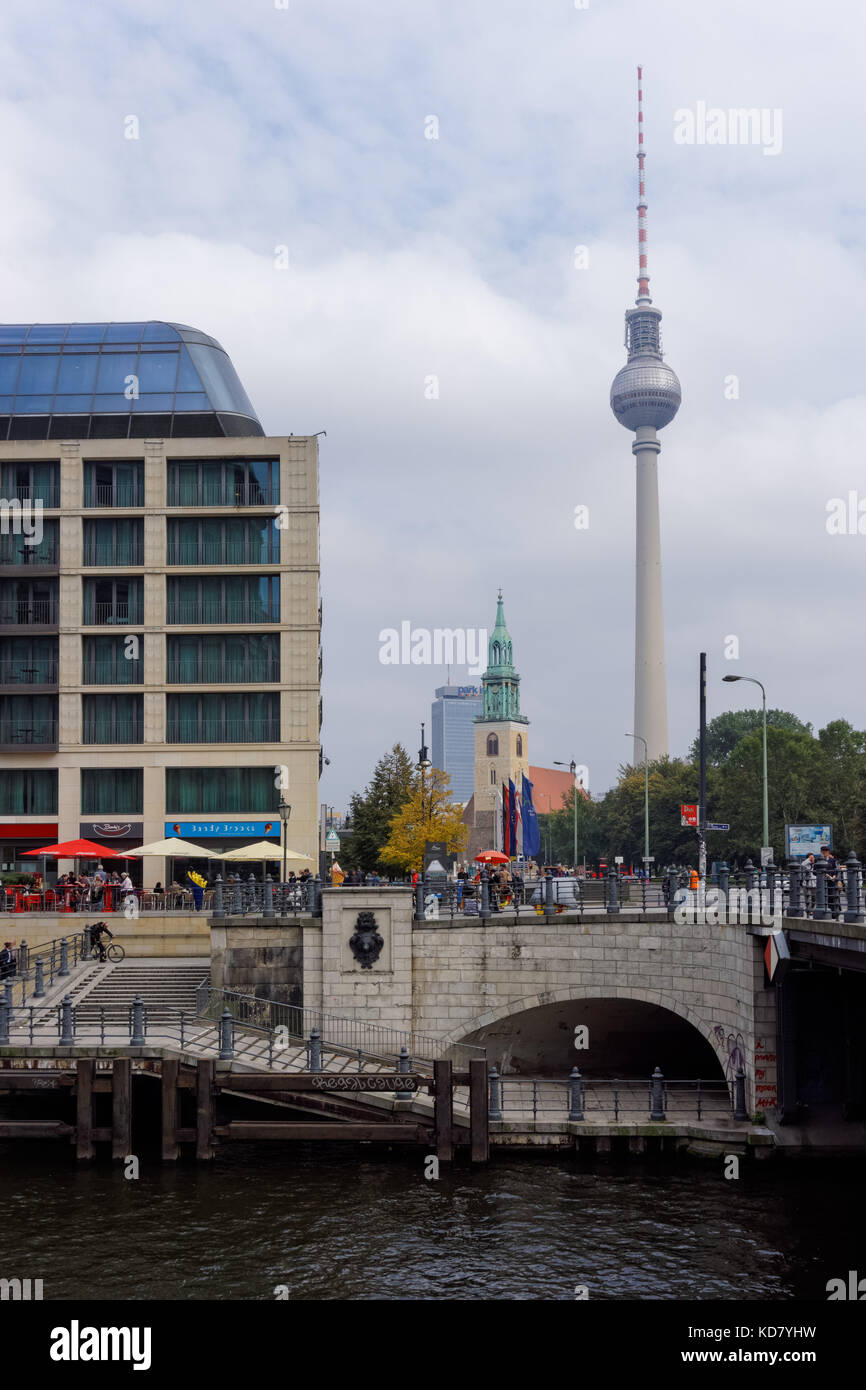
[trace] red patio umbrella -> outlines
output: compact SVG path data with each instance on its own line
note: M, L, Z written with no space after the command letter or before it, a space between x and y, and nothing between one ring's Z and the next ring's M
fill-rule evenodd
M77 839L23 852L21 856L28 855L35 857L41 856L58 858L84 858L89 859L116 858L121 859L127 857L107 846L97 845L87 839Z
M502 864L507 864L509 861L509 857L500 851L491 850L493 851L483 851L475 856L475 862Z

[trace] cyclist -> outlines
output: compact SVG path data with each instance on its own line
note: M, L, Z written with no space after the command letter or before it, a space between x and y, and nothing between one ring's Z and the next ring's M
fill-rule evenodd
M90 927L90 933L91 945L99 950L99 959L102 963L106 961L106 947L103 937L107 936L109 940L113 939L113 935L108 928L105 922L98 922Z

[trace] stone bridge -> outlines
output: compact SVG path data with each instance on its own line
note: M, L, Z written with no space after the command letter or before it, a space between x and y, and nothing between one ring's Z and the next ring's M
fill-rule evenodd
M730 1078L741 1062L746 1071L749 1109L775 1105L775 991L765 988L762 930L739 925L680 925L662 914L565 912L549 920L528 911L518 917L466 918L428 922L414 921L411 889L341 888L324 891L322 918L276 924L264 920L211 922L213 984L344 1014L436 1040L442 1052L457 1042L481 1043L499 1070L536 1075L566 1075L576 1063L584 1076L647 1076L657 1064L669 1078ZM372 913L382 944L377 958L362 965L349 945L361 913Z

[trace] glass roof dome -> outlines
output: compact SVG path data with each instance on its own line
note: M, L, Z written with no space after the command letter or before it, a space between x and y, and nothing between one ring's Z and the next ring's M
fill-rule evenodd
M155 436L261 436L264 432L227 353L213 337L187 325L153 321L132 323L0 324L0 439L105 438Z

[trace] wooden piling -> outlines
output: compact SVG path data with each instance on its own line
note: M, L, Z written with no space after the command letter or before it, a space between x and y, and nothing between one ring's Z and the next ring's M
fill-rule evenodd
M179 1150L177 1131L178 1127L178 1084L179 1062L176 1058L164 1058L162 1064L162 1161L177 1161Z
M199 1059L197 1064L196 1081L197 1122L196 1131L196 1156L199 1161L211 1160L214 1156L213 1137L214 1111L214 1063L207 1059Z
M132 1143L131 1128L131 1059L127 1057L115 1057L113 1065L112 1113L112 1159L116 1161L122 1160L130 1155Z
M76 1124L76 1160L81 1161L92 1161L95 1155L93 1136L93 1100L94 1058L79 1058L76 1063L77 1085Z
M434 1114L436 1153L440 1162L451 1162L453 1158L453 1107L452 1084L452 1063L448 1060L435 1060L434 1067L435 1097Z
M488 1065L485 1058L470 1060L470 1154L472 1163L485 1163L489 1161L489 1128Z

